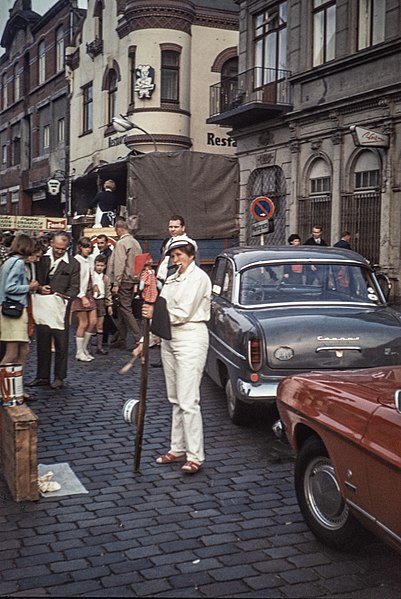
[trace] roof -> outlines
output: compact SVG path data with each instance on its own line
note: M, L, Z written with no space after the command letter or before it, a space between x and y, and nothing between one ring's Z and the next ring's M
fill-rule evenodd
M253 263L261 261L286 261L290 260L311 261L319 260L331 262L351 262L356 263L362 266L369 266L369 262L361 255L353 251L335 247L289 246L244 246L240 247L234 247L226 250L222 255L232 258L239 270Z

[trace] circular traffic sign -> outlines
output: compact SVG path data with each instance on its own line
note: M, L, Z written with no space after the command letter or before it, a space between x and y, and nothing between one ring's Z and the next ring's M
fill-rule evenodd
M272 200L265 196L260 196L252 200L250 208L251 213L255 220L261 221L272 218L274 214L275 210L275 206Z

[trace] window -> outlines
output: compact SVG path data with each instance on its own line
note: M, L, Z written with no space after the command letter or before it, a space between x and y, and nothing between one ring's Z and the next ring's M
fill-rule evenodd
M386 0L359 0L358 5L358 50L360 50L384 41L385 37L385 9Z
M135 64L136 60L135 53L136 52L130 51L129 56L130 79L130 103L132 106L135 102L135 93L136 79Z
M18 101L20 97L20 76L19 67L18 63L14 66L13 81L14 97L14 101Z
M93 16L94 14L95 35L95 39L103 40L103 2L100 0L95 5Z
M311 194L322 194L329 193L331 190L331 182L330 177L320 177L316 178L310 179L311 189Z
M336 5L334 0L313 0L313 66L318 66L335 58L335 43L336 21Z
M43 40L39 45L38 48L38 83L41 84L45 82L46 71L45 70L46 66L45 61L45 44Z
M362 189L370 189L379 187L380 174L380 170L372 170L370 171L364 171L355 173L355 190Z
M8 102L7 83L7 77L5 73L2 77L1 83L2 87L2 107L3 111L6 107L7 109Z
M117 88L117 75L115 69L110 69L108 76L108 87L107 85L108 93L108 123L110 124L112 123L112 119L115 115L116 110Z
M63 27L61 26L56 29L56 71L58 72L64 69L64 36Z
M11 165L14 166L19 165L21 160L21 140L19 136L15 136L12 140L11 151Z
M371 151L366 151L361 154L358 159L354 170L355 182L355 191L361 190L376 189L380 186L380 166L377 158Z
M7 164L7 145L5 144L2 145L1 158L1 162L3 166L6 166Z
M92 131L93 125L93 87L92 82L82 89L83 99L83 132L84 134Z
M179 52L170 50L165 50L161 52L161 103L179 103L179 63L180 57Z
M57 143L60 143L65 141L65 118L59 118L57 124Z
M7 205L7 192L1 192L0 195L0 205Z
M254 57L255 73L255 88L259 87L282 78L284 74L279 71L287 68L287 1L277 3L277 4L257 15L254 21L254 43L255 53Z
M50 125L45 125L43 128L43 149L49 149L50 145Z

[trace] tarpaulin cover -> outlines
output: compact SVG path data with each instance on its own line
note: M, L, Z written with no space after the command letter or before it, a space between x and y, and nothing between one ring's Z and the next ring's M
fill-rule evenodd
M154 153L130 157L127 166L127 210L137 238L162 239L168 236L168 221L173 214L183 215L188 233L196 239L217 239L235 237L239 234L237 211L239 192L239 168L237 158L190 151L179 151L166 153Z

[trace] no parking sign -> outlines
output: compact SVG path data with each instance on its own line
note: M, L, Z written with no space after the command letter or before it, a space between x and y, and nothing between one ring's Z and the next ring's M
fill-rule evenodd
M275 210L275 206L272 200L265 196L259 196L252 200L250 207L251 214L255 220L260 221L271 219L273 217Z

